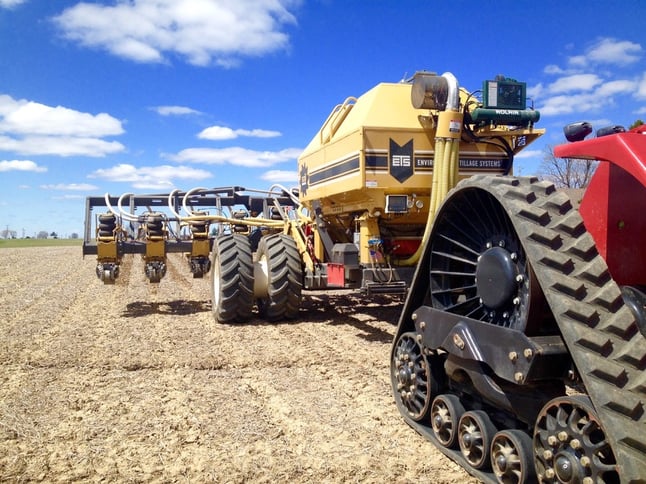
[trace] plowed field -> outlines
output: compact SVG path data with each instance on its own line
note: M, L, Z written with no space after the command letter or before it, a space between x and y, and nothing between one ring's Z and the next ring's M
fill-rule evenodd
M194 280L180 255L171 257L168 273L159 285L150 285L145 278L140 257L127 259L117 284L105 287L95 276L93 257L82 258L79 247L0 249L0 481L211 482L387 482L478 483L402 422L392 399L388 374L389 352L401 301L383 298L367 304L351 292L306 293L299 322L269 324L259 319L243 326L215 324L211 316L208 279Z

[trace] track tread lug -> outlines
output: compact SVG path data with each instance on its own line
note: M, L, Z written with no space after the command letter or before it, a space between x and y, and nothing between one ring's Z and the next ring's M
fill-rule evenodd
M625 362L633 367L637 370L642 371L646 370L646 349L637 347L640 345L632 344L624 345L619 354L618 359ZM646 378L646 373L643 377Z
M559 281L551 285L554 290L559 291L565 294L578 301L584 300L587 294L587 287L581 282L577 280Z
M535 227L529 235L529 238L537 243L542 245L546 249L553 251L555 251L560 248L563 244L563 239L561 235L556 232L552 230L546 229L543 227ZM556 253L547 253L546 256L554 255Z
M576 216L574 212L570 212L569 214L564 215L554 227L556 231L562 232L572 237L579 237L584 234L586 230L584 225L580 218ZM568 210L571 210L571 204Z
M625 387L628 381L628 375L625 369L620 367L618 368L612 366L610 361L606 361L603 368L596 368L589 372L589 374L599 379L604 380L616 387L621 388Z
M594 241L591 237L583 237L573 241L571 240L568 247L565 250L566 253L584 262L589 262L599 255Z
M644 414L644 407L643 402L632 398L632 402L625 402L621 403L618 401L609 401L601 405L616 413L626 417L633 421L639 421Z
M611 340L596 333L592 332L583 337L576 341L581 346L587 349L596 353L604 358L609 356L613 353L614 346Z
M602 286L612 281L610 274L605 264L597 254L595 258L590 261L579 269L580 271L579 277L590 282L591 283L598 286Z
M591 307L585 303L574 302L561 314L576 322L581 323L587 327L594 328L598 325L601 319L599 313L596 308Z

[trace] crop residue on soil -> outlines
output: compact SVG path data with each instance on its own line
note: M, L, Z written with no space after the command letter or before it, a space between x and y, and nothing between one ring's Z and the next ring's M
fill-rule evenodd
M368 303L349 291L306 293L299 321L272 325L257 318L247 325L220 325L213 322L210 310L209 279L193 279L181 255L170 257L168 274L159 285L150 285L145 278L140 257L128 257L116 285L106 287L95 277L93 257L82 258L79 247L0 249L0 481L140 481L245 482L389 482L478 483L405 424L393 403L388 375L389 352L401 302L383 297Z

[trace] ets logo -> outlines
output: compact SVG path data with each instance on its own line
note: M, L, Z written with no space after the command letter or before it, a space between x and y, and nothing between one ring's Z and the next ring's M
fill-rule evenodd
M409 178L413 175L413 165L412 161L413 157L413 141L412 139L407 143L401 146L390 138L389 157L389 171L391 176L401 183L405 182Z
M393 155L391 159L392 159L392 166L395 167L410 167L411 165L411 160L410 156L406 155Z

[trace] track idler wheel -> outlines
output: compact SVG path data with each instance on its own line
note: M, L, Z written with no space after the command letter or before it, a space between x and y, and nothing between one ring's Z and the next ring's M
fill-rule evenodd
M496 432L496 428L486 413L480 410L465 412L459 420L458 429L458 441L462 454L470 465L476 469L485 469L489 467L490 463L490 447L494 436Z
M420 421L427 416L434 393L430 367L428 361L416 339L416 333L408 332L401 335L395 345L391 367L393 382L395 389L395 397L399 406L405 408L408 416L415 421Z
M457 396L449 394L444 394L436 397L433 402L431 409L431 421L433 433L443 447L450 448L454 448L458 440L458 424L465 411L463 406Z
M532 440L530 436L521 430L515 429L499 431L494 437L491 446L491 463L493 471L498 481L503 484L519 484L536 482L536 476L532 448Z
M544 406L537 419L534 434L534 450L536 470L540 481L548 483L554 482L591 484L600 482L607 483L620 482L615 456L608 441L589 398L584 396L567 396L554 399Z

